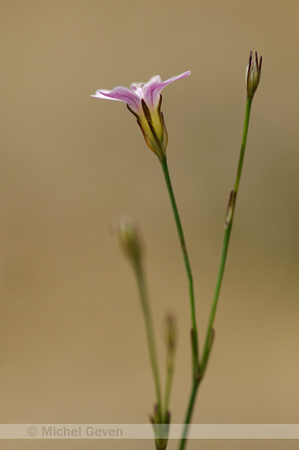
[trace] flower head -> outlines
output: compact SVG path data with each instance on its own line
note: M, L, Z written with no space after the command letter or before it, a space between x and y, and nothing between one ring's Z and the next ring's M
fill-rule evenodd
M249 62L246 71L246 77L245 77L247 88L247 94L249 98L253 98L254 95L259 83L261 76L262 58L261 56L259 61L258 58L257 52L255 52L255 56L252 56L252 52L251 50L249 58Z
M189 76L191 72L187 71L177 76L171 78L163 82L159 76L153 76L147 83L134 83L128 88L119 85L111 90L98 90L93 97L112 100L121 101L126 103L129 110L134 114L141 129L147 144L154 153L161 159L165 156L168 138L163 116L161 109L161 105L162 99L161 92L164 87L176 80Z

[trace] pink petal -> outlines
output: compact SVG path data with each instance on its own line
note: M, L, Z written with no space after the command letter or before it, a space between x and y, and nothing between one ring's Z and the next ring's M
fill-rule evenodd
M124 102L130 106L134 111L138 111L140 108L140 98L133 92L129 89L125 87L121 86L117 86L111 90L104 90L104 89L96 91L95 95L92 95L92 97L100 98L103 99L107 99Z
M175 76L163 82L162 82L160 77L159 76L155 76L150 79L149 82L146 83L143 88L145 101L150 104L154 107L156 107L159 101L160 95L161 92L164 87L176 80L189 76L192 72L188 71L176 76Z

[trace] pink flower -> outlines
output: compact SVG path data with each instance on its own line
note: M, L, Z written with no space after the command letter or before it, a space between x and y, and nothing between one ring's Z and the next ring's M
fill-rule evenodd
M112 100L121 101L126 103L128 108L135 116L144 136L146 142L150 149L161 159L165 157L168 138L163 116L161 109L161 105L162 99L161 92L164 87L176 80L189 76L191 72L187 71L177 76L171 78L163 82L159 76L154 76L146 83L134 83L128 88L119 85L111 90L98 90L93 97Z

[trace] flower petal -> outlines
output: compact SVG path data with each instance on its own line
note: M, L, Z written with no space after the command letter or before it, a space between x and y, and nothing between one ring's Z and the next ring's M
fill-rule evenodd
M144 84L143 89L143 93L145 102L155 108L157 107L162 89L169 84L179 79L189 76L192 72L188 71L176 76L175 76L163 82L162 81L160 77L161 76L155 76L151 78L148 82Z
M134 111L138 112L140 108L141 104L140 97L128 88L122 86L118 86L110 90L104 90L104 89L96 91L95 95L92 95L92 97L100 98L103 99L107 99L124 102L130 106Z

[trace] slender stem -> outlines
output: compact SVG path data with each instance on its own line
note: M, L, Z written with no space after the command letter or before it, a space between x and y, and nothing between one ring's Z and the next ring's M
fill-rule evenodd
M142 264L135 264L134 267L138 286L139 294L142 306L146 329L146 333L147 337L150 360L154 379L155 388L156 392L157 402L161 415L161 419L163 419L162 400L161 394L160 379L157 358L155 341L154 334L152 317L149 304L148 297L148 293L145 281L144 273L143 269Z
M196 395L199 385L202 380L206 370L214 338L214 329L213 329L218 301L223 278L229 244L235 209L237 195L239 187L243 165L247 138L252 100L252 98L247 97L243 133L240 154L236 178L234 188L231 193L225 220L224 234L221 254L218 274L215 289L210 315L203 352L200 365L200 377L196 380L194 380L192 387L185 419L185 426L183 432L182 438L180 443L179 450L184 450L187 440L188 431L195 402Z
M179 447L179 450L183 450L185 447L187 441L187 437L192 415L193 410L196 398L197 390L199 386L200 382L200 379L193 381L190 397L187 411L185 419L183 432Z
M242 170L245 152L247 138L249 123L251 108L253 98L248 97L247 100L245 114L243 133L242 140L241 148L238 167L237 172L234 189L237 194L239 187L239 186Z
M190 264L185 241L184 235L178 210L173 190L168 168L166 156L160 160L164 176L168 191L173 212L179 238L184 261L189 285L189 292L191 312L192 334L192 342L193 364L193 372L195 378L198 370L199 361L198 350L198 338L196 321L195 304L194 297L193 278Z
M169 406L170 394L173 381L174 367L174 355L172 351L172 354L168 354L167 359L166 378L165 398L164 406L165 408L165 413L167 414Z
M225 225L223 243L220 261L218 275L212 304L206 337L205 346L203 352L202 359L201 363L202 373L204 373L206 368L210 352L209 343L210 342L217 308L220 291L223 278L228 248L230 236L232 225L232 220L230 223Z
M228 250L229 243L233 221L236 202L242 171L246 146L252 100L248 96L246 106L243 133L241 147L234 189L231 194L231 195L225 220L224 236L219 268L210 316L202 359L202 371L204 374L210 353L209 348L209 344L214 324L217 306L224 273Z

